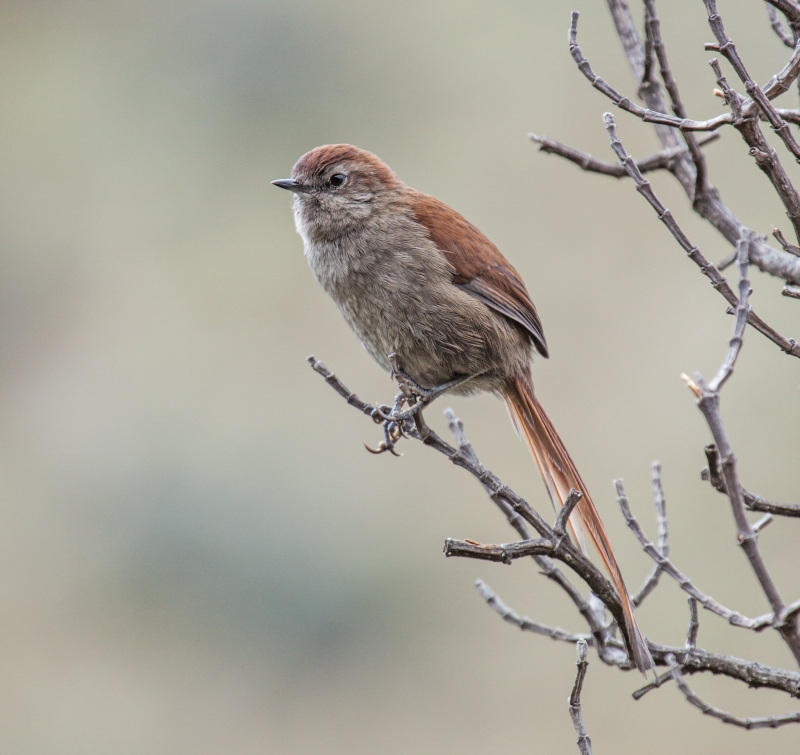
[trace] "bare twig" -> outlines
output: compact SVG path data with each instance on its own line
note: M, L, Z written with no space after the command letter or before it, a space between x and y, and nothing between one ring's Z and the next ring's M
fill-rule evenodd
M554 532L559 536L564 537L568 521L571 514L583 496L583 493L574 489L571 489L564 504L559 510L554 527Z
M655 9L655 0L644 0L647 21L646 26L653 41L653 45L660 67L660 74L670 98L673 112L678 118L686 119L687 115L680 97L678 86L668 62L666 51L660 32L660 22ZM700 141L690 132L684 131L682 134L695 168L695 183L693 197L703 196L707 192L706 179L706 166L705 159L700 149Z
M791 298L800 299L800 290L799 288L787 285L782 289L782 295Z
M425 445L433 448L446 457L454 464L467 470L489 491L490 495L502 500L538 532L545 539L557 545L550 551L542 545L529 546L530 552L545 551L574 571L606 606L625 635L627 631L621 602L612 584L584 554L566 538L559 538L537 511L493 474L467 455L449 445L427 426L420 411L413 418L414 428L407 431L407 435L421 441ZM323 376L330 385L353 406L374 419L380 414L376 408L362 401L348 390L334 374L312 356L307 359L314 370Z
M785 15L791 27L794 29L800 25L800 5L794 0L766 0L767 4L775 8Z
M640 699L649 692L662 686L666 682L670 681L673 679L671 671L668 671L656 676L654 680L646 685L635 691L632 694L633 699L638 701Z
M625 150L617 136L613 116L606 112L604 119L613 149L632 177L637 189L647 200L656 212L659 218L667 227L689 257L711 281L713 287L732 305L738 306L738 299L723 276L719 272L705 257L698 248L691 243L674 219L671 213L660 201L655 194L650 184L637 169L635 163ZM786 339L750 310L747 321L753 327L782 348L787 353L800 358L800 347L794 339Z
M800 711L792 713L775 716L755 718L738 718L720 709L703 702L690 688L683 677L680 667L675 657L670 654L667 659L673 677L678 687L688 701L704 713L727 723L747 729L768 728L776 728L789 723L800 723Z
M753 524L753 531L757 533L761 532L762 530L770 524L775 521L773 514L766 514L766 515Z
M712 59L710 64L717 77L717 82L724 94L725 101L732 109L733 125L750 148L749 153L754 159L758 168L767 176L776 192L783 203L796 235L800 234L800 196L791 182L775 151L768 143L761 130L757 118L745 116L741 100L731 87L722 73L718 60ZM781 120L788 132L788 124Z
M731 625L755 631L759 631L768 627L772 624L773 618L772 614L759 617L755 619L748 618L737 612L727 608L711 597L700 591L687 576L677 569L669 558L663 555L659 551L647 537L637 520L631 511L628 499L625 493L622 480L615 480L618 503L628 526L632 530L642 546L645 553L659 565L661 569L676 581L682 589L698 602L706 609L726 619Z
M585 171L598 173L618 178L628 178L629 174L624 165L608 163L598 160L591 155L574 149L549 138L529 133L529 138L539 145L539 151L560 156L576 164ZM683 144L673 148L664 150L648 157L636 161L636 164L642 174L659 170L670 170L677 158L688 153L690 149ZM699 146L703 146L719 138L719 133L713 133L696 140Z
M654 501L656 509L658 532L658 551L662 556L667 557L669 553L668 538L668 525L666 511L666 506L661 479L661 465L657 462L653 462L652 469L652 479L654 494ZM662 571L660 564L655 564L650 574L640 590L632 599L634 606L638 607L657 585Z
M476 586L480 594L491 608L497 612L505 621L523 630L549 637L554 640L572 643L583 641L593 644L594 640L591 634L579 634L569 633L557 628L550 627L533 621L527 617L523 617L503 602L490 587L481 580L476 580Z
M792 109L776 108L776 112L786 121L795 125L800 125L800 110Z
M784 27L776 10L772 5L767 4L766 7L772 29L782 42L789 48L794 48L794 44L793 35Z
M578 68L590 82L592 86L608 97L617 107L635 115L645 122L669 126L684 131L713 131L724 125L733 123L733 117L729 114L724 114L705 121L697 121L668 115L663 112L657 112L648 108L644 108L634 103L611 86L593 71L588 61L583 55L577 41L577 27L579 15L578 11L573 11L569 38L570 52Z
M773 228L772 234L782 246L783 250L795 256L800 257L800 247L787 242L781 231L777 228Z
M678 660L684 673L705 673L721 674L742 681L750 687L765 687L785 692L795 697L800 697L800 674L698 649L665 646L648 640L649 648L657 665L666 666L666 654L671 652ZM409 436L435 448L457 465L467 470L486 487L520 513L542 534L555 541L555 533L527 504L496 477L444 442L423 424L423 432ZM559 543L555 556L575 571L591 588L620 624L622 617L619 597L597 568L583 557L567 539ZM372 418L374 407L362 401L345 387L343 383L319 361L309 358L312 368L326 379L330 386L351 405ZM618 648L621 652L600 654L605 663L626 669L631 667L622 642L610 636L607 640L610 649ZM800 602L786 608L796 612L800 612Z
M569 700L569 710L573 725L578 736L577 742L581 755L592 755L591 741L587 734L582 715L580 697L588 665L587 656L587 642L582 639L577 642L577 651L578 657L577 666L578 670L572 691Z
M718 190L708 183L698 192L696 169L688 155L678 157L669 169L676 177L689 197L696 212L710 223L732 244L736 244L742 236L751 232L721 200ZM637 81L642 81L644 50L627 3L622 0L607 0L619 36ZM761 271L792 283L800 284L800 262L770 247L762 237L752 237L753 241L750 260ZM787 91L800 71L800 52L796 48L790 61L763 89L765 94L770 100ZM596 78L603 86L596 86L616 103L623 99L632 103L596 76L581 54L576 42L577 16L573 15L570 33L571 50L582 71L594 86ZM676 129L688 128L689 122L667 116L667 120L651 118L663 147L668 150L678 147L679 142ZM667 110L659 86L650 86L639 92L648 106L647 111L664 116ZM703 128L718 127L732 122L733 115L727 114L718 119L700 123ZM758 113L757 106L752 101L744 105L747 116L752 106ZM628 110L641 117L641 112Z
M743 660L730 656L716 654L696 648L690 650L685 647L667 646L648 641L655 663L660 666L667 666L666 655L671 654L677 658L684 672L688 674L707 673L722 675L740 681L753 688L768 688L784 692L793 697L800 698L800 673L768 667L762 664ZM614 637L608 640L610 649L618 649L618 654L601 655L601 660L608 665L628 669L630 665L623 651L624 646L622 642ZM482 596L493 609L509 623L519 626L517 622L505 616L510 610L490 588L480 591ZM634 695L637 699L651 689L659 686L671 678L669 674L656 683L651 683ZM567 642L574 642L571 635L560 637L548 632L531 631ZM593 644L589 638L585 638L588 644Z
M750 493L746 489L742 489L745 505L751 511L763 512L775 515L793 517L800 517L800 504L786 504L770 502L760 496ZM721 474L719 463L719 454L715 444L709 444L704 450L709 466L701 471L701 478L710 482L713 487L722 494L727 495L724 480Z
M718 373L708 386L712 392L718 392L732 375L735 364L742 347L745 328L750 311L749 301L750 291L750 282L747 276L748 266L749 239L744 238L739 241L737 248L739 271L739 292L738 303L736 312L737 318L733 336L730 340L728 354Z
M687 598L690 611L690 620L686 644L687 649L695 649L699 628L699 623L697 607L697 601L692 597Z
M615 105L647 122L670 126L681 131L713 131L724 125L733 123L733 116L726 114L702 121L673 116L637 105L612 87L593 71L588 61L583 55L577 43L577 26L579 13L573 10L570 31L570 52L578 67L594 87L607 96ZM800 51L796 47L792 58L780 73L773 77L770 81L760 92L766 100L771 100L787 91L791 84L800 74ZM744 117L751 117L755 115L760 104L751 99L744 103L742 113Z
M533 555L541 555L552 556L555 549L552 541L542 538L497 545L486 545L467 540L457 540L449 537L445 540L444 552L447 557L462 557L501 562L509 564L514 560Z
M709 24L718 42L717 48L727 59L738 75L751 99L757 104L789 151L794 155L796 159L800 160L800 147L790 130L788 125L778 114L763 91L751 78L732 40L726 34L722 20L716 8L716 0L704 0L708 15Z
M587 601L578 589L549 558L533 553L532 558L546 577L557 584L565 591L587 623L600 653L605 653L605 638L607 630L603 623L598 621ZM467 439L463 424L455 415L452 409L447 408L445 413L450 429L454 436L460 453L473 462L477 468L483 469L472 446ZM518 533L523 540L531 540L528 528L523 519L503 498L493 494L491 489L484 485L489 497L505 515L509 523Z
M721 474L738 532L737 540L747 557L753 571L769 603L776 621L773 624L796 659L800 663L800 638L795 619L788 621L782 620L786 606L771 576L758 546L758 539L747 516L743 492L738 478L737 461L729 442L722 422L719 406L719 388L727 376L726 367L731 361L730 351L729 356L714 381L709 386L697 372L692 389L698 396L697 403L707 422L719 454ZM737 349L731 339L731 350ZM737 319L737 332L739 332L739 323Z

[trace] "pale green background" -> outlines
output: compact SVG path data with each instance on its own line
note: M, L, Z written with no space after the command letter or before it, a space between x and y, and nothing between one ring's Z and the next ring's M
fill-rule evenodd
M632 590L651 566L622 522L612 496L611 478L625 477L634 509L655 536L649 485L651 459L663 461L675 561L708 593L751 616L768 609L736 544L727 502L698 479L709 434L679 373L717 369L734 322L719 298L628 183L590 175L535 150L525 133L535 130L612 160L601 117L610 104L576 70L566 47L570 9L580 7L583 50L597 70L632 96L636 90L601 0L573 2L422 2L201 0L6 2L0 4L0 234L0 752L10 755L306 754L577 752L565 702L574 676L574 648L513 630L484 606L472 585L481 576L523 614L576 631L583 625L563 595L525 563L506 566L443 559L445 536L500 542L513 536L476 483L433 452L407 443L403 459L370 457L361 443L379 441L378 429L343 403L304 363L313 351L367 400L389 399L394 388L361 348L307 270L286 196L268 182L288 175L297 156L319 143L348 141L381 154L411 185L444 199L483 229L523 273L542 318L553 358L535 365L536 387L572 450L607 522ZM629 696L642 679L603 666L592 656L584 696L586 722L598 753L796 753L800 730L742 732L700 715L671 685L635 704ZM798 364L751 330L722 406L746 486L772 499L797 501ZM437 429L449 402L463 418L482 460L545 512L549 506L534 467L498 400L444 400L428 414ZM662 3L663 27L691 114L705 118L723 111L702 44L712 38L700 0ZM733 209L758 232L788 226L783 210L735 131L707 149L714 180ZM790 54L771 34L762 4L720 1L727 25L757 79L764 82ZM793 660L773 634L750 635L703 611L700 645L791 668ZM742 716L786 712L798 701L709 677L691 680L707 699ZM645 632L661 642L682 644L688 615L684 595L667 579L638 615ZM789 520L766 529L761 542L787 601L800 598L798 524ZM753 304L778 329L798 338L800 303L780 297L780 283L755 272ZM715 261L730 248L697 218L668 175L653 183L694 241ZM619 135L638 157L657 146L651 128L619 113Z

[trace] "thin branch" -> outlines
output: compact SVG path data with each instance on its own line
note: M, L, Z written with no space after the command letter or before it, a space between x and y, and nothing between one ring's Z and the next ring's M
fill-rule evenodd
M744 616L740 613L727 608L711 597L700 591L692 582L690 578L677 569L669 558L661 554L648 538L632 512L624 489L622 480L615 480L618 503L628 526L634 533L646 554L658 564L660 568L677 582L679 586L706 609L726 619L731 625L756 631L760 631L770 626L773 619L772 614L752 619Z
M554 565L550 559L533 553L532 558L540 569L542 574L558 585L565 591L587 623L600 653L606 652L605 643L607 629L602 622L598 621L589 604L577 587ZM452 410L448 408L444 412L460 452L475 464L477 468L483 469L475 452L466 435L463 423L457 418ZM489 497L505 515L509 523L517 532L523 540L531 540L528 528L520 515L502 498L492 493L491 489L484 485Z
M725 101L732 109L733 125L750 148L749 153L754 159L758 168L767 176L785 208L797 236L800 237L800 196L791 182L775 151L767 142L756 118L744 116L740 99L730 86L722 73L718 60L712 59L710 64L717 77L717 82L724 94ZM789 125L783 122L787 130Z
M587 172L593 172L618 178L628 178L629 174L623 165L604 162L596 159L590 154L574 149L552 139L534 134L529 134L529 138L539 145L539 151L560 156L576 164ZM689 153L689 148L683 144L676 147L667 149L635 162L642 174L659 170L670 170L678 157ZM703 146L719 138L719 133L713 133L696 140L699 146Z
M655 9L655 0L644 0L646 12L646 25L650 36L653 40L653 46L659 63L661 76L669 96L674 114L681 119L687 119L686 111L681 100L677 83L673 75L667 59L666 48L663 42L660 31L660 22ZM706 167L705 158L702 153L699 141L692 133L684 131L682 134L687 146L696 172L693 199L706 193Z
M573 725L578 736L577 742L581 755L592 755L591 741L587 734L582 715L580 697L588 665L587 656L588 651L586 641L582 639L577 642L578 659L577 664L577 674L569 700L569 710Z
M800 697L800 673L773 668L733 657L711 653L704 650L665 646L648 640L648 645L655 662L662 666L666 665L666 654L671 653L677 658L684 672L690 674L707 672L724 675L744 682L750 687L764 687L786 692L794 697ZM529 506L494 476L442 441L423 425L423 433L411 437L435 448L456 464L467 470L483 484L512 504L515 511L525 512L526 521L534 520L555 541L555 535L547 524L528 513ZM578 552L567 539L562 539L557 548L557 557L573 569L589 586L620 623L621 609L619 598L599 571ZM345 387L339 379L320 362L311 357L309 361L313 369L323 377L329 385L351 405L368 416L373 417L375 408L362 401ZM624 643L611 636L607 641L610 649L618 648L621 653L600 655L603 662L625 669L631 669L629 658L624 653ZM787 607L800 612L800 603Z
M745 328L750 311L749 298L751 292L749 280L747 276L748 268L749 239L744 238L739 241L737 248L739 271L739 293L736 313L737 317L733 335L730 340L727 356L718 373L709 385L709 389L716 393L721 389L733 373L735 364L742 347Z
M443 551L446 557L462 557L499 562L509 564L514 560L533 555L553 556L555 548L554 543L549 540L542 538L497 545L486 545L467 540L459 540L447 537Z
M751 232L720 199L719 190L707 183L698 194L696 169L688 155L680 155L671 170L691 200L694 210L711 224L732 244L736 244L742 236ZM751 250L750 262L763 272L800 286L800 261L778 251L767 244L764 238L751 236L753 243ZM637 81L641 81L643 71L644 51L628 6L624 0L608 0L609 7L626 55ZM787 91L800 71L800 52L796 48L789 62L764 88L765 94L770 100ZM664 115L666 108L659 86L652 86L640 91L650 111ZM664 149L671 149L679 146L677 130L655 122L655 129ZM586 62L586 67L581 69L591 82L597 77ZM732 116L724 115L718 125L732 122ZM668 124L679 128L680 121L668 118ZM612 101L616 102L623 96L614 90ZM747 108L753 106L758 113L755 103L744 103ZM578 17L572 17L572 27L576 26ZM571 43L574 38L571 27L570 36Z
M686 644L687 649L694 649L696 645L699 628L699 623L697 607L697 601L692 597L687 598L690 611L690 620Z
M619 596L608 578L567 538L559 538L553 530L535 509L503 483L499 478L467 455L449 445L427 426L420 411L413 416L413 428L405 427L404 432L447 457L452 463L468 471L494 496L504 501L544 538L556 544L550 554L574 571L606 606L627 638L627 627ZM372 418L380 416L379 410L356 397L320 362L312 356L307 360L315 371L322 375L331 386L352 405Z
M559 510L553 530L558 536L563 537L566 533L566 528L570 515L583 497L583 493L574 489L570 489L569 493L566 500L563 505Z
M704 382L699 372L690 386L697 397L697 404L706 419L720 457L721 474L738 532L737 541L744 551L752 569L768 601L776 619L782 616L786 606L771 576L759 549L757 536L748 520L742 489L738 478L737 461L727 437L721 418L719 406L719 393ZM774 626L798 662L800 662L800 637L795 620L787 622L779 620Z
M724 114L705 121L697 121L668 115L663 112L657 112L648 108L644 108L634 103L611 86L593 71L588 61L583 55L577 41L577 27L579 15L578 11L573 11L569 37L569 50L578 68L596 89L608 97L617 107L635 115L645 122L669 126L684 131L713 131L724 125L733 123L733 117L729 114Z
M751 99L756 102L774 130L790 152L800 161L800 146L794 138L788 125L778 114L760 87L753 81L736 49L734 42L727 35L721 18L716 7L716 0L704 0L708 15L709 24L719 44L717 48L727 59L738 75Z
M596 89L605 95L620 108L638 117L645 122L670 126L681 131L713 131L724 125L733 123L733 116L725 114L703 121L673 116L637 105L610 85L593 71L588 61L583 55L577 43L577 28L579 12L573 10L569 36L570 52L578 68ZM759 89L760 94L767 100L771 100L787 91L791 84L800 74L800 49L795 48L793 56L781 72L774 76L763 89ZM759 105L752 98L744 102L742 113L745 118L756 115Z
M785 238L780 230L773 227L772 235L777 239L784 251L796 256L800 257L800 247L789 243Z
M775 515L793 517L800 517L800 504L789 504L775 503L742 489L745 506L752 511L769 513ZM701 479L709 481L718 492L727 495L725 484L719 465L719 454L715 444L709 444L704 450L709 466L701 471Z
M594 638L589 634L577 634L565 632L559 628L550 627L533 621L527 617L523 617L503 602L490 587L481 580L476 580L475 584L480 594L491 608L499 614L503 620L517 627L521 630L549 637L553 640L573 643L584 641L594 645Z
M656 509L658 532L658 551L662 556L667 557L669 553L668 538L668 525L666 511L666 504L661 481L661 465L657 462L653 462L652 469L652 481L654 493L654 501ZM662 570L661 565L655 564L650 574L640 590L632 599L634 606L638 607L655 588L659 581Z
M650 184L637 169L635 163L625 150L617 136L613 116L606 112L604 119L613 149L633 179L637 189L647 200L656 212L659 218L667 227L689 257L711 281L713 287L733 306L738 306L738 299L723 276L719 272L689 240L674 219L671 213L660 201L655 194ZM800 347L794 339L786 339L766 323L751 310L748 316L748 323L779 346L787 353L800 358Z
M696 648L696 643L699 626L697 607L697 601L693 598L689 596L688 601L690 612L690 620L686 645L687 650L692 650ZM653 681L632 693L632 697L637 701L649 692L662 686L664 683L674 678L671 670L659 675L657 675Z
M766 0L768 5L772 6L785 15L793 29L800 24L800 5L793 0Z
M771 27L775 33L784 44L786 46L793 49L795 45L794 44L793 35L784 27L776 10L772 5L767 4L766 8L770 21Z
M743 682L750 688L767 688L784 692L795 698L800 698L800 673L768 667L760 663L747 661L730 656L711 653L702 649L681 647L667 646L648 641L655 663L660 666L667 666L667 654L675 655L685 674L710 673L716 675L722 675ZM623 650L624 646L620 640L612 637L609 641L610 648L620 651L615 655L599 656L608 665L629 669L630 665ZM491 608L509 623L520 626L515 620L506 617L508 610L514 614L490 588L479 591ZM651 689L659 686L670 678L671 674L659 682L650 684L633 695L637 699ZM571 643L574 639L570 634L560 638L550 632L530 631ZM593 644L589 639L585 638L588 644Z
M782 290L782 295L791 298L800 299L800 289L786 284Z
M776 108L776 112L785 120L790 123L794 125L800 125L800 110L794 109Z
M635 691L632 694L633 699L638 701L640 699L646 694L652 690L660 688L664 683L672 680L673 679L671 671L668 671L656 676L654 680L646 685Z
M679 664L674 655L668 655L667 660L673 677L679 689L690 703L701 710L705 714L721 720L726 723L747 729L770 728L776 728L789 723L800 723L800 711L776 716L753 718L738 718L722 710L704 702L690 688L683 677Z
M761 532L762 530L770 524L775 521L773 514L766 514L766 515L753 524L753 531L757 533Z

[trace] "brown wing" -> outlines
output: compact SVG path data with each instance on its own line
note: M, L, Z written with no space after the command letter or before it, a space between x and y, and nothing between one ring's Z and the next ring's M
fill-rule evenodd
M498 312L522 326L527 332L536 350L544 357L548 357L548 350L539 318L521 277L496 247L474 226L459 214L437 199L413 190L411 197L413 210L419 223L426 228L432 240L454 268L453 283Z

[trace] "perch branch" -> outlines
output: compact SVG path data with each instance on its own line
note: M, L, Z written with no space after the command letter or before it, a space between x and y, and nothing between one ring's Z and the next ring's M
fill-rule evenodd
M454 464L468 471L494 496L503 501L537 531L542 538L556 544L552 551L552 556L569 567L582 579L609 610L623 633L627 630L619 597L611 583L583 553L566 538L560 538L535 509L507 486L495 475L464 453L449 445L427 426L420 412L413 417L415 428L407 434L442 454ZM319 373L349 403L374 420L378 413L378 409L362 401L345 387L337 377L311 355L307 360L315 371Z
M648 645L656 663L661 666L667 665L666 654L671 653L676 657L684 672L690 674L707 672L724 675L744 682L751 687L764 687L786 692L794 697L800 697L800 674L698 649L665 646L648 640ZM620 623L621 608L618 596L594 565L584 559L565 538L560 542L556 556L571 568L584 580ZM440 439L443 448L440 452L468 471L489 489L495 492L501 491L501 497L516 511L526 511L527 504L497 478ZM310 356L308 360L314 370L324 378L329 385L350 404L366 415L372 417L374 408L356 396L320 362ZM609 646L621 650L618 654L608 653L600 657L605 663L625 669L631 668L622 642L610 636L607 641ZM536 516L526 517L526 521L534 520L544 531L545 538L555 542L557 538L551 528ZM410 436L431 446L430 433L428 429L427 435ZM794 611L792 618L800 611L800 602L786 608Z

